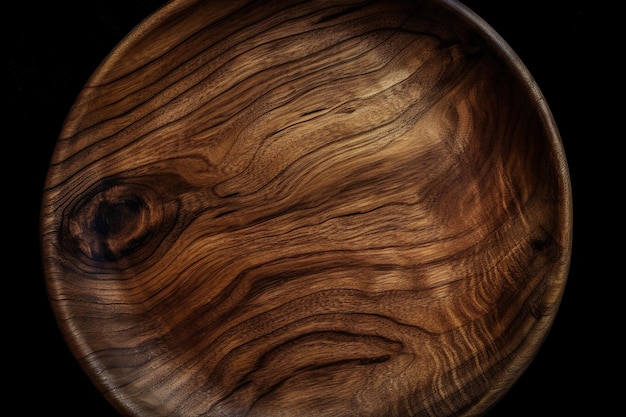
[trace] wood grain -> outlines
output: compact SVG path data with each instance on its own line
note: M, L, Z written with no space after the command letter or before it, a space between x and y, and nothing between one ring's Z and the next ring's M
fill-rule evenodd
M566 281L571 249L571 199L567 165L552 116L534 81L504 41L461 4L447 1L183 1L172 1L137 27L108 57L89 80L68 115L51 161L42 202L41 226L42 254L51 303L69 347L102 393L124 415L138 417L175 416L478 416L490 408L512 385L536 354L555 317Z

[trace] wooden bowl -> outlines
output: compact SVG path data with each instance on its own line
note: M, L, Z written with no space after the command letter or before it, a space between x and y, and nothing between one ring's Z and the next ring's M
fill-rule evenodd
M134 417L241 416L303 417L346 416L479 416L501 398L531 362L553 323L566 283L571 254L572 202L568 169L559 134L545 99L527 69L503 39L469 9L454 1L281 1L263 2L182 0L168 3L133 30L107 57L86 84L67 117L52 157L42 200L41 223L42 258L51 303L63 335L76 358L96 386L121 414Z

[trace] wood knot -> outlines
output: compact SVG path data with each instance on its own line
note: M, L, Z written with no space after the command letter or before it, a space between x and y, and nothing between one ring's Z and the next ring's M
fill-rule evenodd
M166 218L168 211L155 189L146 184L126 181L115 180L101 183L93 190L85 195L73 208L65 226L65 243L74 255L84 262L102 267L117 269L136 264L149 256L157 242L152 241L163 236L162 227L169 223Z

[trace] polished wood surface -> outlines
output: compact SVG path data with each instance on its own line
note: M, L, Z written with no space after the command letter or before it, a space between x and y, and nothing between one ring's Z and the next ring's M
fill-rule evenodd
M145 21L119 45L89 80L68 116L50 164L41 215L44 266L52 305L71 350L104 395L126 416L308 416L466 416L482 414L511 386L535 355L554 320L566 281L571 245L571 200L567 166L549 109L529 74L502 40L464 7L450 2L297 2L278 1L273 3L174 1Z

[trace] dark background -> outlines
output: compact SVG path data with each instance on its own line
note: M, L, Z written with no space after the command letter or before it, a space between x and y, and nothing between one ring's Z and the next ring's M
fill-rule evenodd
M71 355L60 335L48 303L39 255L38 221L41 193L49 159L66 115L84 83L102 60L129 31L164 2L153 0L94 0L81 2L5 2L4 24L13 27L5 38L3 57L8 74L8 92L4 93L5 109L3 114L10 128L3 136L5 146L5 194L3 198L9 246L5 252L5 264L14 266L4 273L6 281L18 286L6 292L5 346L12 351L7 368L18 371L10 378L13 395L5 396L5 406L18 405L22 410L41 409L44 415L95 417L120 417L93 386ZM602 132L596 110L604 105L596 95L606 74L598 69L598 62L607 67L618 65L607 57L596 41L601 37L605 47L607 38L591 3L578 1L471 1L466 3L505 39L526 65L537 82L551 109L562 137L572 179L574 204L574 244L568 284L554 326L533 362L507 395L488 413L487 417L522 416L613 415L614 392L625 384L616 381L609 383L604 376L622 366L609 348L620 344L612 336L621 333L619 325L610 325L610 333L602 329L614 315L598 284L616 282L620 275L596 264L591 271L586 267L602 255L599 250L604 244L595 234L602 220L589 202L601 197L591 164L599 155L592 144L618 141L615 134Z

